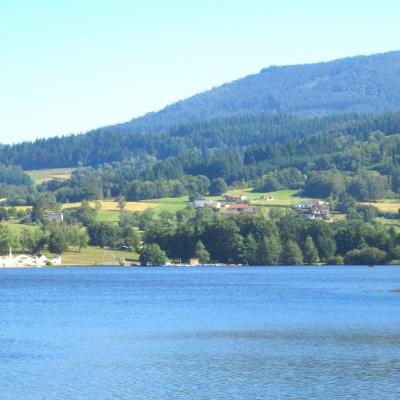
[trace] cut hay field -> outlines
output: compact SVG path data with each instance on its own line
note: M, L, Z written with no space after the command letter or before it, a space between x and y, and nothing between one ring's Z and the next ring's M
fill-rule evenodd
M58 169L53 169L37 170L25 171L31 178L36 185L38 185L44 182L49 181L54 179L61 180L66 180L70 178L72 173L77 168L60 168Z
M139 211L143 211L149 208L156 207L158 205L145 201L147 202L126 202L125 211L131 211L129 212ZM120 211L118 207L118 202L110 200L105 200L103 201L99 201L97 202L93 201L89 203L90 207L96 208L96 203L99 203L101 206L99 211L111 211L118 212ZM75 203L65 203L62 205L62 209L77 208L81 206L80 202Z

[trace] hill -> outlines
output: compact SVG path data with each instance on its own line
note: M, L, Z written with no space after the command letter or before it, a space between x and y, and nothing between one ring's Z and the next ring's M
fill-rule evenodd
M400 110L400 51L381 54L349 58L323 63L266 68L258 73L221 86L171 105L156 113L151 113L126 123L96 129L87 133L58 138L42 139L10 146L0 146L0 163L19 166L26 169L64 168L82 166L93 166L139 156L146 159L144 163L182 154L188 149L197 148L203 151L208 148L234 147L302 137L308 133L321 131L333 126L338 127L334 116L340 114L340 124L347 123L357 114L373 114L387 111ZM320 116L332 115L325 119Z
M53 168L72 168L80 166L94 166L124 160L136 160L135 169L171 157L178 157L186 154L192 150L200 150L203 154L212 149L226 149L243 151L246 146L270 143L283 142L294 139L298 139L317 132L325 132L328 136L336 132L345 131L351 133L362 132L366 133L375 130L380 130L386 133L400 133L400 114L396 113L377 116L347 114L324 117L304 118L283 114L275 115L260 113L243 116L223 117L185 124L170 128L167 132L133 134L119 130L115 127L102 128L85 134L36 140L35 142L25 142L0 149L0 163L20 166L25 170L39 170Z
M170 105L158 112L148 114L124 124L123 128L135 131L161 131L172 125L223 116L263 112L296 114L302 116L326 115L335 113L400 111L400 51L386 53L367 56L360 56L312 64L284 66L272 66L257 73L223 85Z

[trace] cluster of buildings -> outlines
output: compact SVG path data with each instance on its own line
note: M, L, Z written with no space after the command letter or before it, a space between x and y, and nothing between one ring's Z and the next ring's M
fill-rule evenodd
M299 203L293 207L297 216L302 218L315 219L330 219L331 217L329 205L329 202L321 200L314 200L310 201L303 201Z
M197 208L210 207L213 211L223 215L232 215L240 213L253 213L255 208L250 205L249 199L243 194L228 194L223 196L223 200L217 201L210 199L199 199L193 201L193 206ZM330 207L329 202L322 200L312 200L308 201L301 201L293 207L294 212L299 218L316 219L322 219L327 220L331 218Z
M254 208L250 206L247 196L240 194L226 194L223 198L224 200L220 201L216 201L209 199L199 199L193 201L193 207L198 208L210 207L214 211L224 215L231 215L241 213L254 213Z

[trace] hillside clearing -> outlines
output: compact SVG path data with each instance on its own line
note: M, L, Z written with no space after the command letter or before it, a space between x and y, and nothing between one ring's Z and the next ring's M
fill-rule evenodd
M400 202L397 200L386 200L388 201L376 202L362 202L359 204L368 205L378 208L380 211L384 212L393 213L398 213L400 209Z
M97 203L99 203L100 207L99 211L120 211L118 206L118 202L110 200L105 200L103 201L93 201L89 202L90 207L95 208ZM124 209L126 211L134 212L135 211L143 211L149 208L151 208L158 206L149 202L126 202L126 205ZM77 208L81 206L80 202L75 203L65 203L62 205L62 209Z
M55 179L58 180L68 180L71 176L72 172L77 168L60 168L56 169L34 170L29 171L25 171L31 178L36 185Z

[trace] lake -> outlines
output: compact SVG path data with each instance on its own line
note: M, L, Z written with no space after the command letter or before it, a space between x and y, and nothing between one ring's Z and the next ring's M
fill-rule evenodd
M400 267L347 267L243 267L209 268L57 268L0 270L0 399L5 400L114 400L193 399L197 400L314 399L400 399Z

